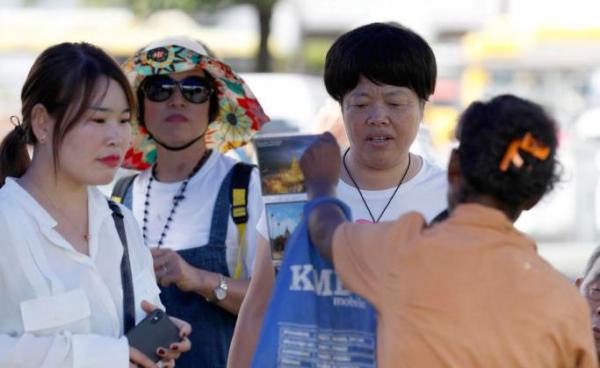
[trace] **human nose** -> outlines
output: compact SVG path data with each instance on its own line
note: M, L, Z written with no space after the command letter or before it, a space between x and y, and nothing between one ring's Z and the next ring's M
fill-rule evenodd
M185 105L186 101L181 91L181 86L177 83L174 88L173 92L168 101L168 104L175 107L176 106L181 106Z
M384 125L389 124L390 121L388 112L386 108L383 104L378 103L374 103L370 105L367 123L371 125Z
M106 138L107 145L118 147L128 145L131 139L131 125L116 121L112 124L108 124L109 128Z

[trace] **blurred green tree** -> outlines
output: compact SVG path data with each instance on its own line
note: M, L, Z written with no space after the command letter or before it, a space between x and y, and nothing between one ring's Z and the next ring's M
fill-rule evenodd
M258 14L259 24L259 45L256 57L255 70L261 72L267 72L272 70L272 57L268 48L268 40L271 30L270 25L274 6L278 0L83 0L84 3L97 6L124 6L130 8L136 14L140 16L146 16L154 11L164 9L178 9L191 12L199 10L212 11L225 6L236 4L248 4L253 6L256 10ZM36 1L34 0L22 0L25 1Z

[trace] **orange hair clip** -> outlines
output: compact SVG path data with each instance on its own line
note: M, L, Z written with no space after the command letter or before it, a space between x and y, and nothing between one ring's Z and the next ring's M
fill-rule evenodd
M522 167L524 160L519 154L519 150L522 150L530 154L540 160L546 160L550 154L550 149L540 142L533 138L530 132L527 132L523 138L513 140L508 147L499 167L502 172L507 171L511 163L518 168Z

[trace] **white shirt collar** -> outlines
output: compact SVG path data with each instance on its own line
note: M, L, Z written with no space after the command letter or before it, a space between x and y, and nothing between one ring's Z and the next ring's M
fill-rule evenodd
M33 196L17 183L15 178L7 177L3 189L9 197L21 204L26 211L37 221L41 228L52 228L58 224L51 215L37 202Z

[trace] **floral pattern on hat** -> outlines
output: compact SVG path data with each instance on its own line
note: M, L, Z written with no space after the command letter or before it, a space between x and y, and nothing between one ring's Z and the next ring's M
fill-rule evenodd
M269 119L259 103L244 81L232 70L230 66L209 55L205 48L200 43L181 37L157 42L140 50L122 66L134 90L137 91L146 76L176 73L197 69L206 71L214 78L219 108L215 120L210 122L206 134L207 147L222 152L242 146L248 142L253 136ZM129 169L146 170L156 161L156 147L147 130L134 121L132 145L127 152L122 166Z

